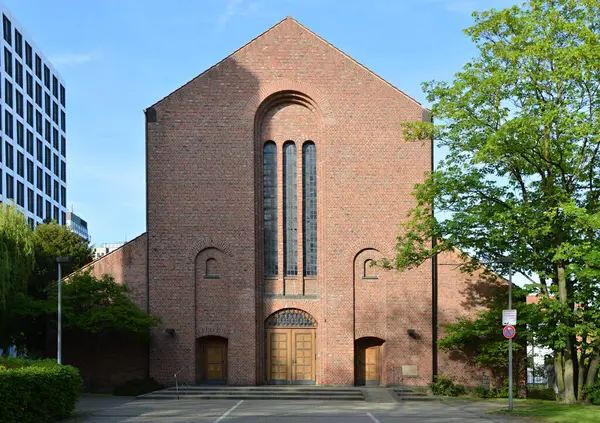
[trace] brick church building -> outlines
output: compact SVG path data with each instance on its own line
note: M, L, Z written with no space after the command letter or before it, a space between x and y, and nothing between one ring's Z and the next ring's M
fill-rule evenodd
M332 385L391 384L426 385L436 373L452 374L465 384L480 384L483 371L437 351L438 326L474 311L465 306L465 291L472 281L458 270L456 257L449 255L406 272L387 271L370 263L393 255L400 224L413 204L412 189L432 167L432 142L404 142L401 122L429 120L428 109L293 19L288 17L146 110L147 208L147 233L91 264L96 274L109 273L130 285L139 305L162 320L154 330L143 368L138 371L171 385L174 373L187 383L264 384L321 384Z

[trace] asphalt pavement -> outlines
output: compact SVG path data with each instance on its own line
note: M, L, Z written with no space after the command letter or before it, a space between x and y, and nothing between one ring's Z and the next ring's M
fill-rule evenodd
M318 401L314 400L295 401L275 400L271 401L257 400L138 400L130 398L103 396L83 396L78 406L78 411L70 421L80 423L231 423L305 423L393 423L487 423L513 421L522 421L514 418L490 415L486 412L501 408L504 405L470 401L390 402L381 403L365 401Z

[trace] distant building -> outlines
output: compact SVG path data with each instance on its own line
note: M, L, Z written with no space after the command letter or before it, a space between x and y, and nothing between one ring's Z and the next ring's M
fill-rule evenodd
M66 172L66 113L65 84L60 76L16 19L4 5L0 3L2 35L0 39L0 87L1 91L0 108L0 203L14 202L26 216L29 224L33 227L48 218L62 224L66 225L66 199L67 195Z
M125 244L121 242L119 243L105 243L103 244L99 247L95 247L93 250L93 256L94 260L104 256L109 253L119 248Z
M530 384L545 385L554 388L553 378L551 373L554 371L553 364L553 360L548 358L553 356L553 351L549 348L532 344L530 343L527 348L528 361L527 376L527 383ZM535 295L528 295L526 298L526 304L538 304L541 298Z
M89 240L88 227L87 222L69 210L66 214L66 225L71 231L76 233L82 237Z

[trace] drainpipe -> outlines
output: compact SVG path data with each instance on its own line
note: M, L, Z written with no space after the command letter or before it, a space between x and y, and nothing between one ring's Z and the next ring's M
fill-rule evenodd
M438 259L437 254L432 257L432 368L433 382L437 378L438 372L438 292ZM431 172L433 172L435 167L434 160L434 149L435 147L433 134L432 133L431 150ZM432 239L432 248L436 248L437 240L434 236ZM434 123L432 116L430 119L432 124ZM432 216L434 213L434 207L432 207Z
M149 109L144 110L145 120L145 166L146 210L146 282L146 312L150 314L149 272L149 251L150 235L148 229L148 218L149 214L148 207L149 203L148 182L148 130L149 122L156 122L156 113L154 108L150 107ZM150 379L150 364L151 342L148 343L147 355L146 376Z

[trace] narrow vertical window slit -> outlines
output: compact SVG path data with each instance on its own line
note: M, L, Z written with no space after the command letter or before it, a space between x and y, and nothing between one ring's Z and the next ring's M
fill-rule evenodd
M313 142L307 141L303 146L302 176L303 196L303 267L305 276L313 276L317 275L317 187L316 164L316 148Z
M264 218L264 272L265 276L274 276L278 274L278 254L277 231L277 149L274 142L268 142L264 145L263 156L263 196Z
M283 178L284 182L283 189L284 205L283 203L284 237L284 276L293 276L297 275L297 247L298 243L297 234L298 230L297 213L297 169L296 171L297 162L296 147L294 143L288 141L283 148Z

